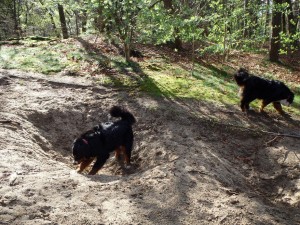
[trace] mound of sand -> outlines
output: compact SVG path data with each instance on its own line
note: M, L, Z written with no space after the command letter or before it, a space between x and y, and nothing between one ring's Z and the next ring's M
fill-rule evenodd
M133 95L127 90L118 90L97 85L94 78L55 76L0 70L0 136L0 149L1 153L0 170L0 224L162 224L300 224L300 182L299 139L274 136L254 131L263 129L277 132L292 133L299 133L299 120L295 118L284 118L274 114L264 115L257 114L247 117L240 112L237 106L220 106L188 100L183 101L145 96L141 93ZM134 125L135 139L132 167L130 171L123 171L112 156L101 171L96 175L77 174L72 163L71 145L76 136L100 122L108 120L108 109L114 105L124 105L136 116L138 122Z

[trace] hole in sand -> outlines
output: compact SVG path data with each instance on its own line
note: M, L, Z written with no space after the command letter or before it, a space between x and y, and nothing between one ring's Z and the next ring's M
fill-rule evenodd
M52 154L50 155L56 160L64 163L72 169L76 169L77 166L73 166L72 148L72 144L75 138L85 131L93 127L101 122L107 121L107 113L102 113L98 111L91 111L87 114L84 107L74 107L82 110L67 109L69 108L59 109L51 109L47 111L34 111L28 114L28 119L38 131L32 135L34 142L38 143L41 149ZM140 158L137 151L134 148L132 153L131 166L127 167L122 163L116 162L113 151L110 156L110 157L102 169L103 170L108 170L113 174L131 174L136 172L139 167ZM85 172L89 171L93 163L86 170ZM101 174L101 170L97 173ZM93 109L93 106L89 107Z

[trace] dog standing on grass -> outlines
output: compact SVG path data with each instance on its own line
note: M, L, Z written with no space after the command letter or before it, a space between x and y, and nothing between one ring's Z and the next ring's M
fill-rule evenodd
M115 151L115 156L117 160L120 160L121 154L122 154L128 167L130 165L130 161L133 144L134 137L132 129L132 125L137 121L132 114L125 109L118 106L113 106L109 112L112 117L120 117L121 119L115 122L111 122L103 123L84 133L78 138L74 141L72 150L73 152L74 161L73 164L76 165L80 164L76 172L82 172L95 158L96 160L91 170L88 174L93 175L97 173L103 166L109 157L110 152Z
M281 104L287 105L287 106L291 105L294 99L294 93L282 82L275 80L269 80L256 76L249 74L247 70L241 67L234 76L235 81L240 88L241 99L240 106L243 112L247 112L249 109L249 104L256 99L261 99L262 103L260 108L260 112L263 112L265 107L269 104L272 103L274 107L280 114L284 114Z

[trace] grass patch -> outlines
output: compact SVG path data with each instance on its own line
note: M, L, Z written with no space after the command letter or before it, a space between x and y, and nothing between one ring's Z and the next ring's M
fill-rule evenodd
M225 105L239 105L240 99L238 95L238 88L232 78L232 74L228 74L229 68L224 67L220 69L212 65L195 64L193 73L178 63L170 62L167 57L162 57L152 58L138 63L134 62L127 63L123 57L115 55L106 55L92 48L83 40L79 41L59 42L53 45L46 41L29 40L17 45L0 44L0 67L8 69L21 69L21 70L38 72L46 74L56 73L66 69L72 70L75 74L79 70L82 74L95 75L100 75L99 82L102 85L128 88L141 91L151 95L171 98L194 99L209 102L221 103ZM290 83L286 83L296 93L293 107L284 107L286 111L295 114L300 115L300 84ZM258 110L260 102L257 100L251 103L251 107ZM113 70L112 74L103 74L102 71L108 71ZM275 77L271 74L265 74L270 79ZM267 107L267 110L273 110L272 107Z
M188 98L207 101L217 101L225 103L233 103L238 99L237 94L237 87L236 87L221 76L216 76L213 72L206 68L199 65L198 64L192 76L189 71L180 71L184 69L174 67L173 70L163 71L145 71L148 77L145 81L141 86L141 90L157 95L161 95L169 97L180 98Z
M127 69L132 66L124 63L118 67L121 74L113 77L113 78L109 76L106 81L108 85L114 85L118 87L129 87L127 88L138 87L140 91L141 91L154 96L161 96L170 98L195 99L208 102L221 103L225 105L239 105L240 99L238 95L238 89L239 89L232 78L232 75L211 65L205 66L199 64L195 64L195 68L193 74L177 64L171 64L166 61L162 60L160 61L156 61L149 65L149 62L144 62L140 64L138 68L141 71L134 76L130 75L124 75L125 73L137 71L136 68ZM299 92L300 84L296 87L291 88L296 92L294 103L292 107L284 107L285 111L295 114L300 115L300 109L299 111L300 101ZM249 105L257 111L261 104L260 100L255 100ZM268 110L273 111L273 107L270 105L265 109Z
M45 47L41 46L37 47L28 47L20 46L16 47L6 46L2 46L0 54L0 67L7 69L19 69L27 71L40 72L46 74L59 72L66 67L67 63L57 52L49 50Z

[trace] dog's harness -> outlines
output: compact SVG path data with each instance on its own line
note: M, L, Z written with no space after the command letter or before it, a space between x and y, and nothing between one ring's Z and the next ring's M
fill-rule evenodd
M86 139L82 139L83 142L88 145L89 144L87 140Z

